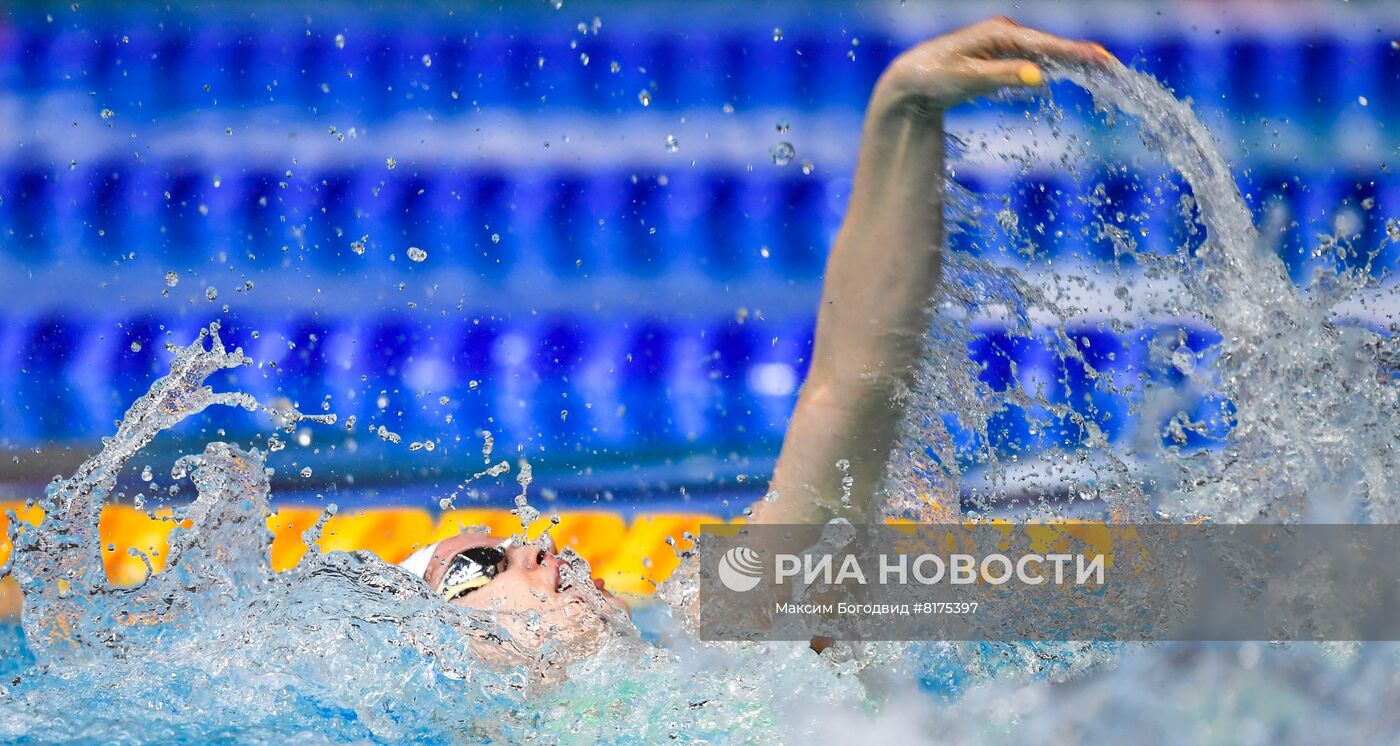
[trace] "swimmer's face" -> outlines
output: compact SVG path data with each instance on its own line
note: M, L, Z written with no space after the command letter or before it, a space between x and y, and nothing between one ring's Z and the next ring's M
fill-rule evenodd
M597 602L597 595L617 610L631 614L626 604L604 589L602 580L577 578L571 583L564 563L556 555L552 541L545 545L518 543L505 550L505 558L496 576L484 585L452 601L455 605L485 611L507 612L518 618L523 618L533 612L539 615L539 630L547 639L568 640L594 631L602 626L602 613L611 610ZM502 538L479 532L469 532L445 539L438 546L425 572L425 580L430 587L436 588L453 557L471 547L500 545ZM505 624L514 635L516 624Z

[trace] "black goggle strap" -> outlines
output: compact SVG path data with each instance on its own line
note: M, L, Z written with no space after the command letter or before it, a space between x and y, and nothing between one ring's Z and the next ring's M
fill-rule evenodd
M505 551L514 540L509 538L496 546L486 546L472 547L457 554L449 561L447 569L438 585L437 592L444 600L450 601L486 585L497 573L499 566L504 559Z

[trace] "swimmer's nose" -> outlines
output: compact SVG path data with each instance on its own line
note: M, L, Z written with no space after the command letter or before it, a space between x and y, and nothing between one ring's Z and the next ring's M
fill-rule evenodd
M523 544L509 547L506 551L507 569L519 569L530 573L542 568L552 574L557 572L558 567L562 565L562 561L553 554L552 547L547 547L536 544Z
M540 546L527 543L510 545L505 551L508 566L512 568L531 569L541 564L543 559L540 555L543 551L547 555L547 551L542 550Z

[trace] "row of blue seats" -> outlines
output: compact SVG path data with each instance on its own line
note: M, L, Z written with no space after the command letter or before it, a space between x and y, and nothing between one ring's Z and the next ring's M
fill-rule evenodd
M346 18L253 23L216 14L195 14L155 29L144 18L55 24L39 15L15 14L0 23L0 87L31 96L68 89L133 118L219 106L243 107L273 104L373 118L420 110L451 112L476 105L531 110L585 109L611 113L636 108L644 88L656 108L748 106L860 110L878 74L903 44L877 29L829 29L815 19L787 27L777 41L771 24L736 25L688 20L658 30L607 26L601 33L576 33L553 17L542 22L489 20L407 25L350 12ZM1238 31L1227 36L1131 35L1109 31L1099 37L1123 60L1148 71L1197 102L1251 114L1300 119L1333 117L1365 96L1374 101L1376 117L1400 112L1395 96L1386 95L1400 79L1400 53L1388 43L1394 34L1342 37L1314 31L1265 37Z
M287 176L273 171L180 164L139 168L110 163L73 169L18 165L0 170L0 255L28 268L50 265L105 265L134 251L174 269L226 254L248 269L280 267L289 252L310 267L337 274L357 266L354 245L363 243L372 257L418 247L427 251L434 268L459 267L483 277L500 278L517 269L545 269L564 279L609 276L643 277L691 271L723 280L746 277L816 278L840 222L850 181L821 174L684 170L663 176L615 170L564 172L371 167ZM1138 252L1165 255L1202 238L1179 206L1184 185L1165 177L1093 172L1078 182L1061 173L1008 176L962 171L958 180L981 196L982 222L951 234L952 248L1004 261L1068 260L1133 263L1102 225L1132 239ZM1245 174L1241 181L1262 226L1283 219L1272 240L1298 282L1305 281L1325 259L1313 256L1317 234L1332 235L1339 221L1360 236L1344 264L1370 263L1376 274L1400 268L1400 244L1384 245L1386 212L1400 206L1400 179L1342 172L1301 176L1277 171ZM1008 236L1001 213L1008 203L1021 233ZM416 264L398 260L395 271L411 271Z
M156 32L148 27L55 28L52 24L25 23L0 29L0 86L29 96L64 90L77 91L128 117L141 118L218 106L239 108L274 104L374 119L406 111L465 111L488 105L528 110L567 108L611 112L641 108L640 92L649 91L648 105L663 108L690 106L860 106L881 70L895 54L889 40L876 35L853 46L851 36L826 30L799 31L782 42L773 42L771 29L717 35L703 28L684 32L575 34L556 22L549 28L505 25L434 30L421 26L390 28L353 18L348 25L243 25L214 22Z
M222 335L229 345L240 345L259 365L229 374L215 388L239 388L267 401L288 400L307 412L335 411L342 420L356 416L359 436L372 441L379 425L413 440L491 430L502 443L544 446L548 449L624 451L648 446L691 450L778 441L806 370L813 331L812 319L674 322L655 318L581 320L576 315L516 322L488 317L432 325L394 316L336 320L268 314L265 318L226 318ZM1088 441L1091 422L1112 442L1131 435L1145 386L1169 387L1182 395L1181 411L1205 429L1187 429L1186 447L1218 442L1229 430L1229 402L1189 381L1172 362L1185 354L1194 366L1208 366L1216 336L1193 327L1163 324L1116 335L1098 323L1069 329L1067 349L1051 334L1015 335L997 326L983 326L967 351L992 392L1018 386L1038 403L1025 410L1014 404L993 413L984 434L976 434L968 421L949 418L950 435L967 459L987 450L1020 455L1054 445L1072 447ZM10 444L92 440L111 431L112 423L166 365L165 343L194 338L193 320L164 321L147 316L97 322L53 315L0 324L0 432ZM236 438L268 425L238 410L223 410L183 429L184 437L205 438L216 429Z

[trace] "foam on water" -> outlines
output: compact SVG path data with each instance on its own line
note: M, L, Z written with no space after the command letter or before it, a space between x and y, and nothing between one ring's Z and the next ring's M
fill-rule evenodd
M838 645L819 657L800 644L703 644L690 633L697 590L689 562L661 588L646 627L663 645L646 644L602 612L598 635L539 647L520 644L521 627L440 603L421 582L365 553L308 554L294 570L275 574L268 563L268 480L262 454L219 442L176 466L198 486L198 499L178 512L166 569L133 588L109 588L103 576L96 520L120 469L162 430L213 405L259 407L246 393L210 391L205 378L247 360L222 348L217 329L175 355L171 371L132 407L100 453L46 490L44 524L17 534L11 569L25 593L24 643L5 637L0 672L0 738L91 741L240 739L253 741L436 740L831 740L843 737L973 741L1076 740L1135 731L1144 741L1201 740L1224 733L1246 740L1374 735L1390 715L1376 711L1400 693L1394 646L1108 646L1087 644L949 643ZM1083 310L1063 281L954 252L947 259L940 311L891 473L892 509L922 514L931 500L963 499L976 510L993 510L1022 464L991 447L1001 412L1016 406L1048 431L1070 422L1081 436L1077 449L1051 449L1050 465L1068 494L1100 497L1122 519L1205 514L1219 521L1394 520L1396 388L1384 361L1397 357L1393 339L1338 320L1335 308L1376 281L1362 271L1330 273L1301 295L1255 227L1223 160L1190 109L1140 73L1059 71L1094 93L1102 106L1133 118L1147 145L1185 179L1203 240L1163 256L1137 250L1131 232L1113 233L1115 243L1150 278L1174 281L1183 291L1152 302L1149 315L1196 317L1221 335L1217 350L1183 353L1175 337L1154 348L1190 381L1230 402L1228 435L1219 449L1187 449L1162 436L1156 415L1180 404L1171 392L1112 378L1067 328ZM1075 401L1018 385L992 390L965 355L978 319L990 316L1027 339L1044 331L1061 366L1076 366L1101 390L1134 400L1147 432L1112 439ZM1037 244L1036 231L971 210L967 219L989 218L1018 243ZM1124 334L1142 323L1120 313L1105 324ZM313 418L280 411L282 424ZM1086 282L1124 282L1113 274ZM540 619L522 628L539 634Z

